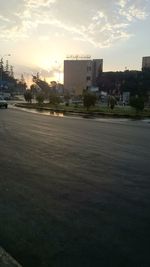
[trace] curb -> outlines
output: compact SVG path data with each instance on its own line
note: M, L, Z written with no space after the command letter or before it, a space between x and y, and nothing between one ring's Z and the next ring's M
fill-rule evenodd
M68 110L54 108L44 107L36 107L28 106L25 104L20 104L16 103L15 106L17 107L29 109L34 109L43 111L58 112L70 115L86 116L86 117L90 116L91 117L97 117L101 116L107 118L115 118L122 119L120 118L133 119L138 120L150 118L150 115L138 115L121 114L105 112L87 112Z
M0 247L0 267L22 267L19 263L10 256L4 249Z

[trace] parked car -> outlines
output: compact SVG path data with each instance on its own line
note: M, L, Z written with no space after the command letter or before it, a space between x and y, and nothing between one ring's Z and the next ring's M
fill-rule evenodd
M8 104L6 100L4 100L0 95L0 108L4 107L5 108L9 107L8 106Z

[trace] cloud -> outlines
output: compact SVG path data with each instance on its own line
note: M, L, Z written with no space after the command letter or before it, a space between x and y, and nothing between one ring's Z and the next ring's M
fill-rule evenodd
M119 13L121 17L126 19L127 21L131 22L136 19L143 20L148 16L148 13L146 11L146 7L147 6L143 5L144 1L130 1L120 0L118 3L119 7L120 5L119 12ZM147 2L146 0L145 3Z
M48 7L52 4L56 2L56 0L27 0L26 2L26 6L30 7L28 8L32 8L36 9L44 7Z
M46 79L46 80L48 83L54 79L58 78L59 75L62 75L62 71L58 66L54 65L52 66L50 70L43 69L35 66L29 67L22 65L15 65L15 74L16 78L20 79L22 74L23 74L24 77L27 83L27 84L29 88L32 83L33 85L33 82L32 77L37 75L38 72L39 74L41 79Z
M4 38L11 39L27 38L32 35L37 34L36 30L38 30L38 38L41 40L49 40L50 34L56 32L53 37L66 36L70 39L89 43L93 46L98 47L109 47L117 41L128 40L134 33L129 31L131 23L136 23L136 21L145 20L149 15L150 5L147 0L91 0L82 1L78 0L74 1L62 0L11 0L0 4L0 8L1 12L0 17L0 36Z

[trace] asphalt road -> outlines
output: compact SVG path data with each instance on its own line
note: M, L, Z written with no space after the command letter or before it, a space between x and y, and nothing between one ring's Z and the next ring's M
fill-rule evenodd
M25 267L101 267L131 267L150 267L150 261L150 131L150 124L139 122L122 122L118 123L81 119L59 118L29 113L13 109L0 110L0 244Z

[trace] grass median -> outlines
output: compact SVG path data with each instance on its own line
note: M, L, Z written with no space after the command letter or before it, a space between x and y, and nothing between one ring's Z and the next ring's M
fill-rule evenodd
M135 109L129 106L116 106L113 110L109 108L106 106L99 106L91 107L91 108L87 110L84 106L78 105L71 105L67 106L63 105L51 105L48 103L44 103L40 105L37 103L17 103L16 106L18 107L32 109L43 110L55 112L61 112L65 114L67 114L74 113L78 115L82 114L94 116L100 116L124 118L137 118L141 119L146 118L150 118L150 108L146 108L142 111L137 112Z

